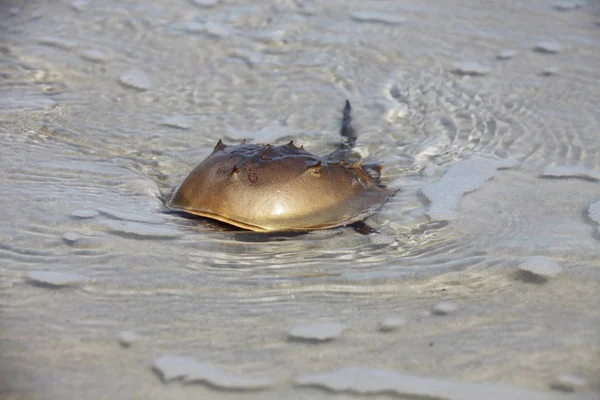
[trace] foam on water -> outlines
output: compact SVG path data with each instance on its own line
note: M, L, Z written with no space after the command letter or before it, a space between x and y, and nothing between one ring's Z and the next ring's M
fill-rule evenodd
M195 5L200 7L204 7L208 8L213 7L218 4L219 0L190 0L191 3Z
M571 373L563 373L558 376L555 379L551 384L552 389L566 392L570 392L579 391L586 388L588 385L588 380L578 375Z
M496 57L497 59L502 60L508 60L513 58L520 53L516 50L510 49L505 49L507 50L502 50Z
M159 373L164 382L168 382L172 380L184 378L190 374L200 363L191 357L174 355L163 355L153 360L153 369Z
M568 0L570 1L561 1L553 4L554 9L565 12L566 11L570 11L581 8L585 3L584 1Z
M563 267L554 261L546 257L540 256L532 256L523 261L519 266L519 269L522 271L528 272L532 274L541 276L546 277L551 277L559 274L564 271Z
M119 77L118 82L124 86L124 87L136 89L141 91L145 91L151 88L152 86L150 79L146 73L140 70L132 70L125 72Z
M434 221L454 220L457 216L457 209L460 200L463 195L481 188L486 181L498 175L498 169L505 168L509 168L518 165L515 161L509 160L498 160L477 158L468 160L462 161L450 167L448 170L438 182L425 186L422 190L423 195L429 200L430 204L427 215Z
M86 9L89 5L89 0L72 0L71 5L75 11L80 12L82 12L86 10Z
M590 218L591 219L596 222L600 224L600 200L591 203L590 204L588 208L588 214Z
M386 332L397 330L399 328L406 325L406 323L407 323L405 319L401 317L389 317L381 321L379 328L381 331Z
M547 41L543 42L540 42L534 45L533 49L537 52L551 54L555 54L560 52L564 49L563 48L561 44L555 41Z
M499 400L509 399L540 400L560 399L564 397L541 392L535 392L502 385L473 384L436 379L404 374L390 370L370 368L360 366L344 368L330 372L302 375L298 376L295 380L296 384L302 386L313 386L327 389L336 392L351 392L359 394L376 394L391 393L402 396L410 396L441 400L478 400L482 399Z
M404 18L388 13L381 12L368 10L362 10L360 11L356 11L351 14L351 18L356 21L361 22L379 23L393 25L397 25L401 24L405 21Z
M225 24L209 21L183 21L179 24L185 33L194 34L205 34L211 37L216 38L225 38L233 34L234 30L229 26ZM177 28L177 25L174 26Z
M83 59L97 63L105 63L109 61L110 61L110 59L109 55L102 51L93 49L85 49L87 50L82 50L79 54Z
M119 344L123 347L129 347L138 340L138 336L135 332L129 331L122 331L118 333L117 337Z
M78 274L58 272L54 271L31 271L27 273L27 280L35 284L46 285L53 287L62 287L79 285L88 281L88 279Z
M558 74L560 71L560 69L559 68L550 66L551 67L546 67L543 69L542 70L540 74L543 76L550 76Z
M458 305L452 302L445 301L441 301L443 302L438 303L432 307L432 311L434 314L441 315L446 315L454 313L458 309Z
M461 61L463 62L458 62L453 65L452 71L460 75L468 75L477 76L486 75L490 72L490 68L479 63L474 61Z
M68 243L70 244L74 244L79 241L81 241L83 237L77 233L75 232L66 232L63 236L63 240Z
M319 341L329 341L341 335L345 328L345 325L333 322L327 323L319 323L304 325L299 325L291 328L288 332L289 337L296 340Z
M155 359L153 363L153 368L161 375L162 379L166 382L176 379L182 379L188 383L193 383L197 382L204 383L217 388L236 390L254 390L263 389L273 385L272 381L268 379L246 377L228 373L221 370L209 363L198 362L192 357L169 355L165 355Z
M249 67L253 67L259 64L263 61L263 54L242 48L234 49L231 54L232 57L238 58L244 61Z

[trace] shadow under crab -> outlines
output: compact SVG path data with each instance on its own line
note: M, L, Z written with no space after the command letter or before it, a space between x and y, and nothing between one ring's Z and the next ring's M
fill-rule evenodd
M308 231L349 225L363 220L373 214L396 193L380 184L381 165L362 165L358 162L350 163L350 151L356 142L357 136L351 124L351 104L347 100L343 113L341 135L345 138L335 151L323 160L291 142L285 145L278 146L244 143L237 145L226 145L220 139L212 153L193 170L183 182L172 192L165 205L170 209L209 218L252 231L268 232Z

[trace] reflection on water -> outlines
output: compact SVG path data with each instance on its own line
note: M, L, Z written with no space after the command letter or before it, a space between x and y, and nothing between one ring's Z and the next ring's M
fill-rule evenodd
M132 2L64 0L53 2L4 2L0 7L3 43L0 47L0 185L3 195L0 230L2 312L1 393L38 398L334 397L329 391L440 394L440 385L449 387L455 398L476 398L480 390L511 393L512 398L562 398L560 391L600 392L598 347L600 256L596 206L600 200L598 122L600 46L595 2L568 2L555 5L531 1L487 3L391 2L383 3L288 1L269 3L196 0ZM259 234L165 210L164 198L212 149L217 140L285 144L291 140L321 157L332 152L338 139L340 103L350 98L359 139L355 149L365 162L382 162L384 184L402 190L362 226L289 234ZM325 343L289 341L290 326L327 326L342 323L346 330ZM542 279L522 279L517 267L537 259L561 272ZM150 371L153 364L156 374L209 385L166 385ZM377 329L387 319L405 322L388 333ZM268 381L264 391L226 391ZM137 339L120 348L123 331ZM438 304L450 304L453 312L437 313Z

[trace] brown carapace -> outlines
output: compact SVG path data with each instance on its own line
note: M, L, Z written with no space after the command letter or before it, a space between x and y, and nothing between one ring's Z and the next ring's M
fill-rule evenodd
M341 133L348 141L323 161L292 142L279 146L244 143L237 145L225 145L220 139L212 153L192 171L179 187L174 190L166 204L168 208L217 220L249 230L266 232L283 231L309 231L347 225L363 220L374 213L396 193L381 186L379 182L380 165L362 167L358 161L349 165L347 156L356 139L350 123L350 103L346 102Z

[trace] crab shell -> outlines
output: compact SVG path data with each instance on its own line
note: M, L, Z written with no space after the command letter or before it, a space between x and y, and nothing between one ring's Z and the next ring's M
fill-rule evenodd
M381 187L357 163L347 166L340 162L322 164L320 160L292 142L281 146L246 144L227 146L220 139L211 155L198 165L172 194L166 204L168 208L218 220L235 226L254 231L308 231L346 225L366 219L396 193Z

